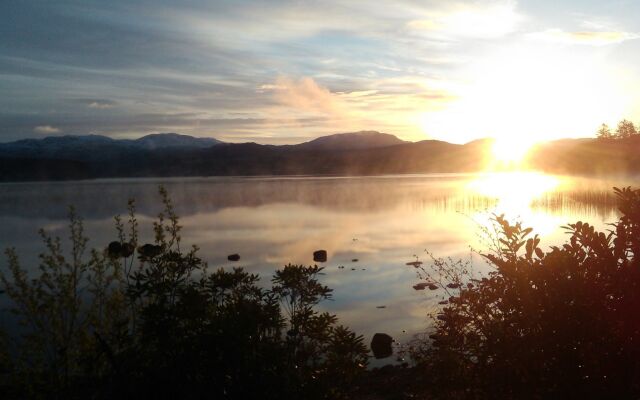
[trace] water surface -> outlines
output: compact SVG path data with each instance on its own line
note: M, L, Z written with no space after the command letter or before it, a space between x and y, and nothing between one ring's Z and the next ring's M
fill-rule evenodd
M512 173L480 175L452 174L368 177L193 178L104 180L73 182L0 184L0 247L16 247L25 265L31 270L37 266L37 254L43 249L36 230L43 228L66 239L67 207L72 204L84 219L91 246L102 247L115 238L113 215L126 213L127 200L135 197L144 239L151 239L151 221L161 210L157 186L163 184L170 193L183 226L183 243L196 244L211 268L239 266L260 274L266 285L274 270L288 263L313 264L312 252L324 248L330 254L322 281L334 289L333 301L323 303L322 307L337 314L342 322L369 338L374 332L387 332L402 342L428 326L427 311L440 300L438 292L416 291L412 287L417 281L415 269L405 263L418 259L428 263L427 251L439 257L471 259L478 270L487 269L479 256L472 256L471 248L482 250L479 227L487 225L492 213L504 213L511 218L519 218L541 235L543 247L562 242L565 237L560 226L578 220L589 221L601 229L618 217L611 187L633 184L624 180L601 180ZM238 252L242 259L237 263L228 262L226 256Z

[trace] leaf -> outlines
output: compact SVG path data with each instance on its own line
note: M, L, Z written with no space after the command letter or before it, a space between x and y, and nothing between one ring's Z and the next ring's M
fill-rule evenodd
M536 247L535 249L535 253L538 258L542 259L544 257L544 253L541 249Z

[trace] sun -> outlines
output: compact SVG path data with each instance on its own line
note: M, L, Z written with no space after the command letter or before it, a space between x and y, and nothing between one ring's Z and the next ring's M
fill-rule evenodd
M442 87L452 96L440 109L425 111L419 127L431 137L461 144L483 137L492 137L497 139L492 155L499 160L512 161L520 159L534 142L550 141L562 138L590 136L601 123L622 119L624 112L633 104L628 88L632 83L624 72L605 60L596 60L580 52L569 52L557 46L550 46L530 40L518 46L507 45L478 58L461 69L459 78Z
M494 140L491 146L489 160L494 166L518 166L522 164L526 156L532 147L534 143L520 139L510 139L501 138Z

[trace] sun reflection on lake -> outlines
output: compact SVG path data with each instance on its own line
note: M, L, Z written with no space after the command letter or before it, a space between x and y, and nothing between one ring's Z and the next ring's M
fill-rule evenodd
M493 212L499 214L505 214L508 219L521 221L527 226L533 228L536 234L547 235L564 222L559 217L543 212L538 212L532 209L532 203L547 193L557 190L562 185L562 179L556 176L552 176L534 172L505 172L503 173L491 173L480 176L467 184L467 189L490 198L495 198L497 202ZM490 216L485 213L477 213L474 219L485 226L490 225Z

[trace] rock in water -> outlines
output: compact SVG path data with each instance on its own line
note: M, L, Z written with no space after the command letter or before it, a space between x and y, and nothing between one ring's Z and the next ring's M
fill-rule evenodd
M326 262L327 260L327 251L325 250L318 250L313 253L313 258L314 262Z
M135 250L135 246L131 243L123 243L121 247L121 256L125 258L129 257L133 254Z
M429 287L430 283L426 282L422 282L413 286L414 289L417 290L423 290L427 287Z
M391 336L383 333L376 333L373 337L371 343L371 349L376 359L380 359L390 357L393 353L392 344L393 340Z
M144 244L144 245L137 248L139 256L142 260L144 260L156 257L162 253L163 251L163 247L159 245L148 244Z
M114 242L109 243L107 251L110 258L119 258L121 255L122 247L121 243L117 241L112 241Z
M227 255L229 256L226 258L230 261L231 261L235 262L240 260L240 255L236 253L236 254Z

